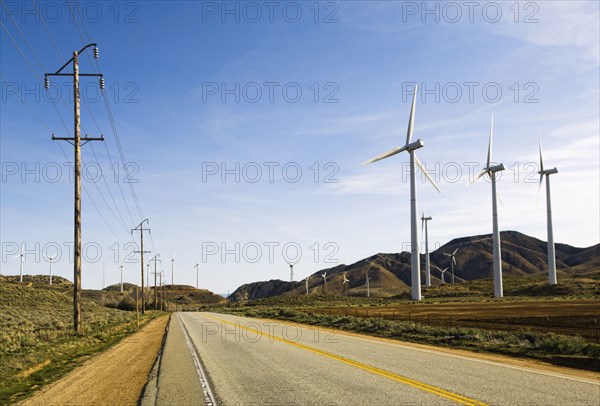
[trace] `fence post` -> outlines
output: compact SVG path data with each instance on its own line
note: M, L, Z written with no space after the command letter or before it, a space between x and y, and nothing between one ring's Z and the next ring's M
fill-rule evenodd
M409 321L411 321L411 314L409 311L408 316Z
M392 314L392 320L395 320L395 311L393 311Z
M596 342L597 344L600 343L599 338L599 330L597 324L595 329L596 337Z
M427 317L428 325L430 325L430 315L428 312Z
M452 315L450 315L450 327L452 327Z
M510 318L507 317L507 332L510 332Z
M366 309L366 318L370 317L369 316L369 311L370 310Z
M478 328L478 317L476 314L475 327Z
M380 321L382 319L382 315L380 310L379 312L379 317Z

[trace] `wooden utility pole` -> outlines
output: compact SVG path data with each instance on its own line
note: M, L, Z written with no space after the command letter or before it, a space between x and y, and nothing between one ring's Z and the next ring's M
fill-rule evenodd
M157 302L158 297L157 292L158 294L157 287L157 274L156 265L157 261L160 262L159 258L160 254L156 254L151 260L151 263L153 260L154 264L154 302L155 310L158 310L158 300Z
M149 225L149 220L145 219L135 228L131 230L131 234L134 231L140 231L140 251L133 251L141 254L141 278L142 300L142 309L141 311L143 315L145 312L145 308L146 302L145 304L144 287L144 253L150 253L150 251L144 251L143 238L143 232L146 231L150 232L149 228L144 229L143 225L145 223Z
M90 47L94 47L94 57L98 59L98 51L95 43L84 46L79 52L73 52L73 57L62 66L59 70L54 73L45 73L45 88L48 89L49 85L49 76L73 76L74 110L74 132L73 137L56 137L52 134L52 140L62 140L70 142L74 147L74 287L73 294L74 316L74 331L75 335L79 334L81 322L81 310L80 306L81 292L81 264L82 244L81 221L81 142L86 143L90 141L103 141L104 137L97 138L81 137L80 132L80 103L79 80L79 76L95 76L100 77L100 88L104 89L104 82L102 78L102 74L79 74L78 56L85 50ZM73 73L62 73L62 70L67 67L71 62L73 65Z

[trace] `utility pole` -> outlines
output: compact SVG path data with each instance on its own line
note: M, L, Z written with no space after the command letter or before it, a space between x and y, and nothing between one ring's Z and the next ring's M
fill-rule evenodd
M158 300L157 289L157 276L156 263L161 261L159 258L160 254L156 254L150 261L154 261L154 302L155 310L158 310L158 303L157 298Z
M90 47L94 47L94 58L98 59L98 48L94 42L83 47L79 52L73 51L73 57L54 73L45 73L44 85L47 90L49 87L49 76L73 76L74 110L74 132L73 137L56 137L52 134L52 140L60 140L67 141L74 146L74 288L73 292L74 318L74 331L75 335L79 334L81 322L81 309L80 305L81 293L81 260L82 248L81 239L82 239L81 228L81 145L91 141L103 141L105 137L81 137L80 132L80 103L79 80L79 76L91 76L100 77L100 88L104 90L104 80L101 74L80 74L79 69L78 58L81 53ZM61 73L71 62L73 67L73 73Z
M197 269L196 270L197 277L196 278L196 289L199 289L199 276L198 278L199 270L199 264L197 261L196 264L193 268Z
M141 254L141 278L142 300L142 308L141 313L145 315L145 310L146 302L145 304L144 285L144 253L150 253L150 251L144 251L143 238L143 232L147 230L150 234L150 228L143 229L145 228L143 226L145 222L149 226L149 220L145 219L135 228L131 230L131 234L135 231L140 231L140 251L133 251Z

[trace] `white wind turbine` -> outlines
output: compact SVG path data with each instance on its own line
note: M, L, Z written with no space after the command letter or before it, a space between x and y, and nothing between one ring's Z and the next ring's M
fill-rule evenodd
M500 235L498 225L498 215L497 208L498 194L496 188L496 173L506 169L502 163L491 167L492 157L492 143L494 118L492 117L489 140L487 160L486 165L480 173L468 184L473 183L486 174L490 177L492 185L492 203L493 225L493 262L494 284L494 294L496 298L503 297L502 275L501 248Z
M370 282L369 284L370 279L369 275L369 271L367 268L366 275L366 281L367 295L368 299L370 296Z
M326 288L327 278L327 272L325 272L320 276L322 277L324 282L323 281L323 285L322 292L324 293Z
M441 283L444 284L445 284L444 275L445 273L448 269L448 267L444 268L443 270L436 266L434 267L439 270L441 274Z
M540 161L540 172L539 170L540 177L538 189L538 196L541 189L544 176L546 176L546 195L547 217L547 245L548 267L549 285L557 285L556 263L555 256L555 247L553 233L553 231L551 201L550 184L550 175L558 173L557 167L545 170L543 164L541 138L538 133Z
M174 268L175 256L176 252L174 252L171 259L171 272L172 274L171 285L174 285Z
M348 278L347 280L347 275L344 271L343 278L343 282L342 282L344 289L344 296L347 296L347 285L349 282Z
M20 265L19 269L20 273L20 277L19 280L21 284L23 281L23 265L26 261L25 262L24 249L24 244L21 244L20 251L20 253L19 254L14 256L13 258L20 258Z
M451 283L454 284L455 282L455 275L454 271L456 263L456 261L455 256L458 250L458 248L456 248L451 254L447 253L443 253L443 255L450 257L451 269Z
M123 274L124 268L122 260L120 266L114 269L115 270L119 269L120 271L120 293L123 293Z
M417 212L416 171L416 166L418 166L427 179L439 193L440 191L424 168L415 154L415 150L424 146L423 141L419 139L411 144L413 132L415 109L416 105L417 85L415 87L407 132L406 143L403 147L397 147L362 164L364 165L369 164L392 156L404 151L408 151L410 158L410 190L411 212L411 274L412 296L412 300L421 300L420 261L418 243L417 218Z
M431 216L425 218L424 211L421 218L422 224L422 235L424 227L425 241L425 268L426 266L425 281L426 287L431 287L430 266L430 257L428 247L428 226L427 222L433 219Z
M293 269L294 265L298 262L290 262L286 261L290 268L290 282L294 282L294 273Z
M309 295L309 281L312 276L313 275L310 275L305 278L306 291L306 295Z
M49 256L45 256L49 263L49 284L51 287L52 283L52 261L57 257L58 253L54 253L53 255Z
M196 259L196 263L194 267L192 268L196 269L196 289L199 289L199 270L200 266L197 260Z

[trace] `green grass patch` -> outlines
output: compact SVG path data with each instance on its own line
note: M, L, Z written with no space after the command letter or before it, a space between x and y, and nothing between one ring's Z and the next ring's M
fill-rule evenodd
M87 299L82 299L82 328L79 336L73 336L72 311L72 293L65 294L58 289L43 289L18 283L2 282L0 286L0 404L8 404L16 402L32 394L33 391L59 378L93 355L110 347L137 330L136 312L107 308ZM149 312L139 321L142 326L160 313Z

